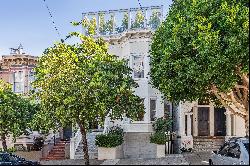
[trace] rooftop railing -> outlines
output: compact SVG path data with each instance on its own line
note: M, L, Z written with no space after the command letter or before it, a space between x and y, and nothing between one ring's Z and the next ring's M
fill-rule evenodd
M119 34L125 31L129 30L148 29L153 30L157 29L157 28L163 20L163 6L149 6L151 7L134 8L114 10L102 11L82 13L82 18L83 24L86 23L86 26L83 26L83 34L87 35L91 33L92 32L89 32L94 30L94 34L97 36L106 36Z

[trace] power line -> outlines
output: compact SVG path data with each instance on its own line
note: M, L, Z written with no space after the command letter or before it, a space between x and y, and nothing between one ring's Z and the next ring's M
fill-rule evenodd
M46 0L43 0L44 3L47 9L52 21L54 28L56 31L60 39L61 36L56 25L53 17L51 11L48 6L46 2Z
M142 4L141 6L140 0L138 0L139 5L142 10Z

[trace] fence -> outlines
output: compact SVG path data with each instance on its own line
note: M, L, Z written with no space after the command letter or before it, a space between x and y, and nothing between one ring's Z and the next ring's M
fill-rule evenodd
M174 154L174 138L173 140L174 136L174 133L172 133L168 132L167 135L168 140L165 145L165 154Z

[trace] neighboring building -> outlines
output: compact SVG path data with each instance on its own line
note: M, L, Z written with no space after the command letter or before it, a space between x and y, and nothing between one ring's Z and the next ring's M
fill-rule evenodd
M20 45L17 49L11 48L11 51L10 55L3 55L1 60L0 61L0 79L4 80L6 82L10 83L12 86L13 92L15 93L27 95L33 88L32 88L31 84L34 80L34 72L33 70L37 63L38 57L32 56L24 53L23 50L22 46Z
M243 118L233 114L228 110L224 108L220 108L216 107L211 103L204 103L200 102L180 102L178 106L174 107L173 115L174 119L174 132L175 130L177 135L176 148L176 153L181 153L180 149L183 148L187 149L191 148L195 151L205 151L218 150L225 140L231 137L243 137L246 135L245 130L245 123Z
M31 84L34 80L34 72L33 70L37 63L38 57L32 56L24 53L22 45L20 43L20 45L17 49L11 48L11 52L10 55L3 55L1 60L0 61L0 79L1 79L11 84L14 93L26 95L31 91L29 90L33 90ZM39 133L35 132L30 132L30 136L23 135L17 138L16 142L14 143L11 136L7 138L7 144L8 148L15 146L22 145L25 147L31 146L33 143L33 136L37 135ZM2 148L2 144L0 140L0 148Z

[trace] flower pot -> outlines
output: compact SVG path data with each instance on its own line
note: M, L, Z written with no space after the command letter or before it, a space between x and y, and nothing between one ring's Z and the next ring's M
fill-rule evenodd
M165 145L161 145L157 144L156 147L156 158L166 157L165 156Z
M122 145L119 145L119 146L111 148L102 147L98 147L98 160L111 159L118 159L123 158L123 152Z

